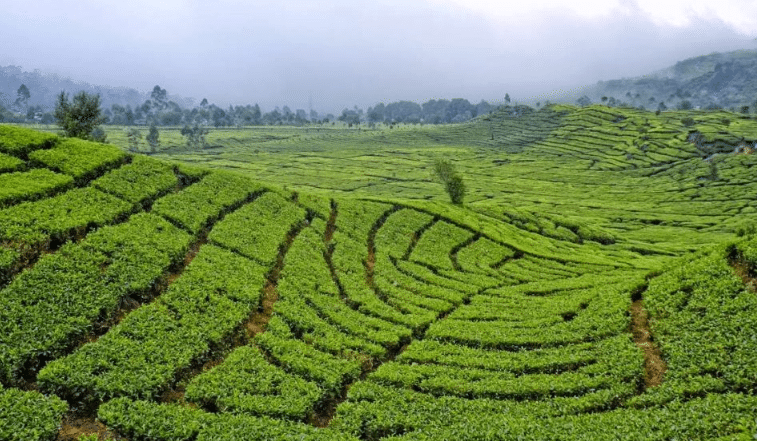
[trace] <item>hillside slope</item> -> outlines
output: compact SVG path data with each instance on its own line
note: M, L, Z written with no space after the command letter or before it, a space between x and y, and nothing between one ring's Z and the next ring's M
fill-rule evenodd
M273 179L126 154L112 146L66 139L10 126L0 126L0 237L0 436L4 439L66 439L95 430L136 439L170 440L293 439L605 439L733 438L754 435L756 304L751 278L757 266L756 239L737 239L723 227L703 232L696 199L673 215L650 203L645 214L689 222L676 227L716 247L692 246L676 235L665 246L644 240L644 228L614 229L593 223L606 213L573 225L567 217L510 209L484 198L466 208L423 198L341 191L291 191ZM544 151L532 172L552 161L551 171L575 170L575 180L606 172L635 183L702 158L697 147L681 143L681 153L668 161L614 160L615 154L590 142L570 148L592 130L629 132L635 115L626 115L624 130L607 110L556 108L546 121L544 135L517 134L516 127L529 121L510 115L450 128L360 135L371 149L383 135L399 153L414 139L433 140L432 150L446 146L513 159L500 166L488 157L490 179L512 182L490 171L523 163L530 148ZM687 170L683 185L664 194L714 190ZM575 210L595 203L581 189L561 192ZM729 191L751 184L748 174L734 171L722 184ZM302 151L334 141L317 137L296 145ZM622 213L625 193L617 193L614 213ZM347 150L342 167L348 173L355 151ZM731 216L750 223L750 213L743 209ZM704 138L711 114L696 125ZM650 139L650 154L664 148ZM474 147L455 145L469 136ZM649 134L672 136L651 126ZM425 148L416 145L411 154L424 155ZM508 192L521 191L516 178ZM600 207L613 199L596 197ZM741 133L738 121L729 133Z
M657 109L662 101L668 109L678 107L685 101L695 107L707 108L716 107L739 110L743 106L751 106L754 113L757 94L757 79L753 74L757 66L757 50L742 50L725 53L715 53L683 60L668 68L642 77L604 81L582 89L581 93L585 94L595 103L601 102L602 97L612 98L616 101L653 110Z

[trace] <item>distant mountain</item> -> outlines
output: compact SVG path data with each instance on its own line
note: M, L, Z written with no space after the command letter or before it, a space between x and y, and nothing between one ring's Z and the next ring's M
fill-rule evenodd
M584 89L580 92L592 102L618 105L623 104L655 110L661 107L674 108L689 105L702 108L722 108L740 110L742 106L750 106L752 111L757 110L757 50L741 50L727 53L716 53L683 60L670 67L648 75L634 78L603 81Z
M100 95L103 108L108 108L113 104L137 106L142 104L146 100L150 98L150 92L144 92L131 88L94 85L88 83L80 82L53 74L47 74L37 70L26 72L17 66L0 66L0 106L11 109L16 100L18 91L22 84L26 86L30 94L28 106L40 106L47 112L54 108L56 97L61 91L65 91L70 95L83 91ZM169 98L181 105L192 106L191 100L172 96Z

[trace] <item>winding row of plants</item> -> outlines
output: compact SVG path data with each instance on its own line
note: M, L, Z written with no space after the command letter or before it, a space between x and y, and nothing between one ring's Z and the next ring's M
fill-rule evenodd
M675 260L682 247L643 242L640 229L577 222L569 216L476 205L475 210L398 196L364 199L289 192L244 175L194 168L126 154L110 146L65 139L0 125L0 181L9 184L0 215L0 439L52 439L68 408L88 409L112 430L136 440L332 439L640 439L707 438L737 439L755 434L755 294L751 280L757 267L757 238L730 239ZM448 143L469 136L492 136L495 142L479 142L480 149L510 142L514 156L538 147L561 161L572 155L592 173L625 173L626 185L656 167L663 176L698 160L702 147L658 122L674 116L641 116L629 111L593 107L584 109L557 108L530 118L542 118L543 133L515 137L517 115L454 127L437 139ZM650 330L668 369L660 386L645 386L645 354L635 341L631 303L642 301L650 314ZM408 138L437 136L439 127L390 135L399 146ZM645 160L629 159L627 149L640 148L638 132L649 134ZM703 114L694 127L708 139L715 116ZM694 180L679 193L715 190ZM728 130L749 135L749 122L734 121ZM679 221L693 215L681 209L671 216ZM38 174L37 186L24 184Z

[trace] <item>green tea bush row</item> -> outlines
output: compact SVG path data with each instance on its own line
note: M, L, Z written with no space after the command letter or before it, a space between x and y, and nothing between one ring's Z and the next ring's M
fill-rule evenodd
M73 182L72 178L68 176L58 174L46 169L33 169L26 172L17 172L0 174L0 207L6 206L23 201L33 200L52 195L72 186Z
M757 384L757 361L754 356L757 346L757 299L729 264L729 257L738 255L749 256L755 245L754 238L706 250L669 268L660 276L652 280L644 296L645 306L650 314L653 333L667 364L666 381L661 385L662 389L679 387L680 384L701 385L702 389L698 392L689 387L687 394L692 395L701 395L714 388L733 391L752 390Z
M454 269L451 254L452 249L470 239L474 235L469 231L465 230L445 222L437 222L423 233L409 258L416 261L439 268Z
M596 343L584 343L554 348L539 349L523 351L503 351L474 348L429 340L422 340L414 341L396 360L407 364L416 363L433 363L462 368L471 368L486 369L494 371L512 372L516 374L531 373L555 373L573 370L579 367L597 362L600 349L615 344L625 343L628 339L627 336L611 337Z
M0 153L0 173L3 173L23 170L25 167L25 162L15 157L2 153Z
M502 416L498 419L490 415L467 422L451 424L447 427L438 427L434 430L424 429L403 435L384 438L388 440L435 440L458 439L483 440L533 440L556 439L576 441L603 439L644 440L699 439L747 440L754 437L757 430L753 412L757 401L754 396L733 394L729 395L713 395L702 398L673 403L661 408L639 410L633 409L620 409L581 415L572 415L550 418L540 418L532 416Z
M626 330L630 322L626 313L630 297L630 290L635 289L630 283L625 288L607 287L606 291L595 299L572 320L541 328L519 328L517 322L497 321L477 322L475 326L468 320L447 319L431 325L426 335L430 338L476 347L482 347L496 349L505 349L523 347L543 347L592 341L618 334ZM638 280L638 284L644 283Z
M153 212L163 216L190 232L196 234L216 220L228 209L249 199L256 193L264 191L260 185L245 177L228 173L214 172L204 177L201 181L190 186L177 193L173 193L159 199L153 204Z
M354 351L380 357L385 353L385 349L378 344L367 341L361 337L344 332L319 315L317 310L305 301L313 293L323 293L338 297L338 291L332 279L324 258L324 244L316 222L314 226L302 230L289 249L277 288L279 299L276 305L275 313L287 322L294 333L321 350L337 354L346 354L350 351Z
M496 270L492 267L508 258L512 258L515 254L513 250L498 244L486 238L482 237L459 251L457 256L458 262L465 272L482 272L485 274L496 276Z
M21 255L19 251L0 245L0 286L10 279L12 275L17 269Z
M179 181L172 167L168 164L137 154L130 163L108 173L93 181L91 185L103 191L117 196L129 202L142 205L168 193L178 185Z
M469 358L467 363L459 356L452 358L453 364L449 366L440 361L420 364L407 358L401 358L396 362L386 363L368 377L368 381L440 395L454 395L471 398L489 397L499 399L532 399L559 396L574 396L624 383L635 385L643 375L642 356L628 337L624 338L615 338L602 341L593 348L595 362L586 362L586 354L583 363L573 361L565 364L557 364L554 355L546 360L546 365L541 362L539 353L525 355L532 351L527 351L517 359L509 359L505 356L500 356L503 362L521 371L481 369L479 360ZM544 373L534 370L534 366L559 367L558 373ZM490 352L488 366L495 365ZM545 352L554 354L560 349ZM463 351L472 355L474 350Z
M376 281L383 281L387 284L401 288L428 297L444 300L455 305L460 305L469 292L463 292L457 291L453 288L448 288L444 286L438 286L442 283L458 287L456 283L445 283L449 280L434 274L429 275L430 281L408 275L399 270L388 257L380 253L377 257L376 268L377 273L375 276ZM439 284L432 283L439 282Z
M350 352L364 353L371 356L380 357L385 354L385 348L375 343L369 342L363 338L345 333L318 315L316 310L300 299L287 299L278 301L276 305L276 314L286 321L297 336L320 350L343 356L349 356Z
M63 242L84 233L88 229L109 224L131 212L133 207L125 201L92 188L80 188L49 198L31 202L26 202L0 210L0 239L20 245L47 247L51 241Z
M119 396L151 398L175 378L178 372L191 366L193 362L224 342L260 303L260 295L267 269L247 259L211 245L205 245L179 279L155 301L134 311L95 342L86 344L67 357L52 362L39 373L38 382L44 389L78 398L82 396L104 400Z
M344 199L339 199L335 201L337 206L338 214L336 221L337 229L353 239L362 243L367 246L366 242L374 223L392 207L387 204L369 201ZM367 248L363 251L367 254Z
M417 231L430 222L434 218L425 213L409 209L403 209L395 212L390 215L382 226L375 233L375 245L377 252L385 253L396 258L403 257Z
M357 379L361 372L361 362L358 358L346 359L319 350L303 341L295 339L287 324L279 317L275 315L269 323L267 332L259 334L255 337L255 341L276 364L288 372L314 382L323 390L326 398L334 397L338 395L343 384Z
M448 317L452 319L479 321L498 320L510 320L517 321L538 319L548 317L564 317L570 315L576 315L606 291L607 287L582 290L565 291L559 294L554 294L547 297L539 297L519 295L514 295L506 297L492 297L483 295L472 297L469 304L463 305Z
M556 416L609 410L634 394L636 390L635 385L621 383L610 388L584 394L578 397L557 397L547 400L521 401L484 398L474 399L451 396L436 396L407 389L400 389L367 381L361 381L353 385L348 391L348 400L340 405L331 427L365 439L377 439L392 435L416 431L439 432L449 427L470 425L482 433L487 433L486 424L492 424L496 421L512 424L520 419L530 418L536 421ZM441 436L437 439L469 439L465 436L447 438Z
M56 135L19 127L6 125L0 125L0 152L24 159L31 151L44 148L49 148L56 144L59 139Z
M222 412L229 412L271 416L299 420L304 420L310 415L321 398L322 392L318 386L297 376L289 374L280 368L268 363L257 347L243 346L234 350L220 365L196 377L188 384L185 399L206 406L212 406Z
M35 391L23 391L16 389L4 389L0 388L0 439L8 441L38 441L51 440L55 438L63 416L68 409L68 404L54 396L47 397Z
M279 246L284 242L286 234L296 225L305 219L305 210L288 201L278 194L273 192L268 192L256 198L253 202L226 216L223 221L215 225L209 236L210 241L246 256L267 264L272 265L276 259Z
M449 301L424 295L396 285L396 281L390 280L390 276L383 277L378 275L375 279L376 285L383 295L387 297L389 303L402 306L411 305L417 306L438 313L451 311L455 305Z
M333 239L334 249L332 256L332 261L346 297L346 301L357 307L358 311L362 314L384 320L393 324L404 334L410 329L417 329L430 323L423 318L404 313L383 301L379 298L373 288L369 286L366 277L367 244L365 238L355 239L346 233L347 229L339 227L339 222Z
M29 156L31 164L39 164L73 177L79 184L84 183L110 169L122 165L127 155L117 147L73 138L66 138L50 149L33 151Z
M172 404L158 404L146 401L134 401L120 397L102 405L98 412L98 418L119 431L127 434L135 439L149 439L159 441L187 441L191 440L206 441L264 441L297 439L317 441L358 441L355 437L329 429L319 429L303 423L279 420L266 417L258 417L223 413L219 414L208 413L198 409Z
M5 379L16 377L25 364L60 356L74 342L92 329L93 322L103 315L108 318L117 308L121 299L130 295L142 295L149 291L164 273L183 259L188 249L191 237L159 217L149 214L137 214L124 224L105 227L89 235L79 244L67 244L57 252L43 257L30 269L19 274L0 294L0 366Z

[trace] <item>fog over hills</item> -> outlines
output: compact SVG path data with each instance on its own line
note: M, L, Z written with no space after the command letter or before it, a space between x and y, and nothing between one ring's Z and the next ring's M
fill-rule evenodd
M627 106L652 110L672 108L722 108L745 111L745 106L757 112L757 79L753 74L757 68L757 50L739 50L725 53L716 53L685 59L660 70L641 76L604 81L578 88L568 93L559 91L520 101L537 107L550 103L601 103L613 106ZM100 95L103 108L110 109L113 105L137 108L150 99L150 92L123 86L96 85L35 70L28 72L17 66L0 67L0 107L23 114L28 107L36 107L44 112L49 112L54 108L55 98L62 91L73 94L79 91ZM460 122L452 119L459 113L459 120L465 120L491 110L490 105L504 104L500 98L489 103L465 102L463 111L450 114L448 118L434 116L433 121L421 110L420 103L411 104L407 99L398 104L403 110L392 118L401 122ZM169 93L166 99L181 108L188 109L197 106L199 100ZM30 97L23 109L15 103L19 89L23 83L29 91ZM375 106L360 112L360 117L365 121L370 120L371 109L379 108ZM305 116L311 120L319 114L321 119L327 114L319 109L308 109L316 112ZM287 103L280 103L284 108L283 114L290 112ZM262 112L277 110L277 106ZM376 117L374 121L380 121L384 117ZM517 97L517 91L513 91L513 96Z
M665 0L582 0L578 1L538 0L520 3L485 0L377 0L373 2L294 0L290 2L223 0L207 3L185 0L114 2L55 0L34 0L30 3L6 2L0 20L2 40L8 42L0 52L0 66L19 66L28 72L36 69L96 85L126 86L147 93L157 84L173 95L195 98L197 104L204 98L222 108L257 103L265 110L286 106L335 114L356 105L362 108L404 100L421 103L434 99L464 98L472 103L501 101L507 93L520 103L541 95L538 101L600 81L641 76L665 68L680 60L709 53L757 48L757 4L750 0Z

